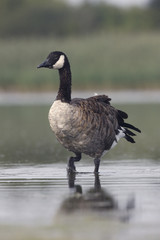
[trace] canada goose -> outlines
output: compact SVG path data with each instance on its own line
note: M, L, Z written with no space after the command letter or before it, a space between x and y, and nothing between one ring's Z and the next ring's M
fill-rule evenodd
M105 95L94 96L86 99L78 98L71 99L71 73L69 61L64 52L56 51L50 53L45 61L36 68L43 68L56 69L59 71L60 83L59 90L56 99L50 109L49 114L49 123L59 142L71 152L75 153L75 157L70 157L68 164L68 170L75 172L76 170L74 162L80 161L82 152L83 153L93 158L95 166L94 172L97 173L99 169L100 161L101 157L109 150L114 147L121 138L123 138L132 143L136 141L131 137L135 135L130 129L141 132L139 129L130 124L123 122L128 116L125 112L116 109L110 105L110 98Z

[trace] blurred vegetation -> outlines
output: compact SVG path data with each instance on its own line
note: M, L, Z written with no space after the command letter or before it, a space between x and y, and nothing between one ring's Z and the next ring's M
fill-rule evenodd
M65 36L86 34L101 31L105 32L118 30L125 31L160 30L160 17L159 10L157 7L156 1L151 1L148 7L144 8L137 8L123 9L113 6L108 5L102 2L95 4L86 2L78 6L69 5L66 1L58 0L35 0L0 0L0 37L38 36L46 36L51 35L63 37Z
M2 39L0 40L1 52L0 64L1 68L0 75L0 85L2 90L40 90L57 90L58 84L59 84L57 71L45 69L36 69L37 65L41 63L46 58L50 51L57 50L63 50L68 56L71 64L73 83L73 88L82 89L96 89L113 88L117 89L124 88L155 88L160 87L160 69L159 65L160 61L160 33L155 33L151 34L146 33L138 34L129 34L114 33L106 35L106 34L70 38L58 39L51 37L45 38L13 39L6 40Z
M105 88L155 88L160 87L160 70L159 66L160 58L160 16L158 8L156 7L156 0L152 0L146 8L138 8L122 9L102 3L95 4L86 2L77 6L73 6L63 0L0 0L0 48L1 52L0 63L1 68L0 75L0 90L48 90L52 89L57 91L58 81L53 81L53 79L58 78L56 71L37 70L36 66L41 63L50 51L57 50L65 51L71 62L73 77L73 87L78 89Z

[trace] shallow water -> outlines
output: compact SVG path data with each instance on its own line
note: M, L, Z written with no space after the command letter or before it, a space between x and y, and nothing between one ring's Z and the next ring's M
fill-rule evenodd
M122 140L112 151L102 159L99 176L93 174L93 160L84 156L80 163L75 164L79 173L75 175L67 175L66 167L67 159L70 155L56 140L49 129L47 115L49 106L6 106L0 107L1 124L0 129L1 134L0 145L0 239L14 240L33 239L56 239L60 240L75 239L111 239L116 240L145 239L159 239L160 233L160 160L160 151L159 146L160 134L159 130L160 104L139 104L137 105L122 105L117 107L128 112L130 117L130 122L133 123L142 130L142 134L138 134L136 138L136 144L130 144Z
M31 239L43 239L43 233L46 239L105 239L109 236L113 239L159 239L160 233L160 213L160 163L151 160L141 159L137 160L133 160L127 160L103 161L103 165L98 181L96 176L92 173L92 168L87 164L79 164L78 169L81 173L75 175L75 181L71 175L70 182L65 169L65 164L44 164L32 166L26 165L20 166L15 164L11 166L7 164L0 168L0 231L1 239L28 239L27 236Z

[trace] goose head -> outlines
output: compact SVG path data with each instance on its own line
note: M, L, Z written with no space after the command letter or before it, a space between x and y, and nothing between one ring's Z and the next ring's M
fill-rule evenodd
M44 62L37 66L37 68L42 68L42 67L51 69L55 69L59 70L63 68L68 61L66 56L63 52L57 51L53 51L55 52L51 52L48 56Z

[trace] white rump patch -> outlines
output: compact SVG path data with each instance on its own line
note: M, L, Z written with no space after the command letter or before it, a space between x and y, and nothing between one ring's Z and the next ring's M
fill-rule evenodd
M62 54L59 58L59 59L53 66L54 69L60 69L64 66L65 56L63 55Z
M121 127L121 130L117 130L120 132L116 135L116 138L117 142L122 138L125 136L125 129Z
M116 147L116 145L120 139L124 137L125 135L125 129L123 128L120 129L122 130L117 130L120 132L116 135L116 139L112 144L112 145L110 149L112 149L115 145Z
M125 135L125 130L122 126L121 129L122 130L118 130L119 132L116 136L116 140L114 140L109 150L105 150L102 155L103 156L111 149L115 147L120 139L124 137Z

